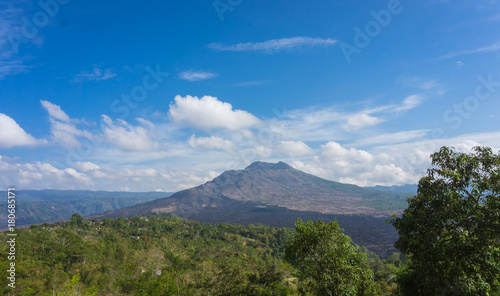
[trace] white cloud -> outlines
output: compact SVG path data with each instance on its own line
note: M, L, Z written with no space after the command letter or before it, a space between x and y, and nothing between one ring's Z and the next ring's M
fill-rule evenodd
M321 154L308 161L295 161L291 163L295 168L338 182L354 184L361 186L386 185L399 185L411 183L418 181L418 176L406 173L403 168L394 163L395 159L384 153L374 154L367 151L354 148L347 149L338 143L332 141L321 146Z
M152 122L142 118L135 118L136 122L137 121L142 125L147 127L154 130L155 126Z
M137 120L143 125L133 126L124 121L119 118L115 124L112 119L105 115L102 115L103 123L103 133L105 141L125 151L149 151L158 148L158 143L151 138L150 135L151 130L154 125L148 121L143 119Z
M138 169L134 169L126 168L118 172L118 176L123 177L132 177L136 178L141 177L155 177L159 175L158 171L152 168Z
M313 160L314 161L309 161L306 163L305 161L295 160L290 163L290 165L296 169L309 173L316 176L322 177L329 180L334 180L335 182L335 179L331 178L326 170L317 164L319 159L316 155Z
M442 95L449 91L449 88L447 88L446 84L437 79L428 79L416 77L401 79L400 82L405 85L413 88L417 88L421 90L427 94L431 94L436 95L434 94Z
M72 168L59 169L48 163L37 162L33 163L12 163L4 159L0 155L0 185L5 188L6 186L13 185L17 186L18 188L29 189L89 189L94 183L86 174L79 172Z
M200 185L211 180L219 174L214 171L195 172L185 168L181 170L173 169L157 169L149 167L141 168L128 167L128 168L119 169L103 168L98 171L93 171L96 185L98 188L105 187L108 191L111 185L114 190L124 190L124 183L129 191L176 191L185 189Z
M354 148L347 149L343 147L338 143L332 141L322 145L322 157L329 162L333 162L340 166L345 166L345 162L348 161L351 163L355 162L360 164L369 163L373 161L373 155L363 150L359 150Z
M480 133L466 134L450 138L434 138L428 137L415 141L397 144L386 145L382 145L372 148L377 151L383 151L390 154L394 157L398 157L412 159L412 164L417 154L418 155L429 155L439 150L443 146L453 146L457 148L462 152L470 152L470 150L473 146L482 145L491 147L496 151L500 150L500 132L493 132L489 133ZM419 160L422 157L418 157Z
M289 140L312 141L327 141L331 139L342 139L344 136L344 131L340 126L346 119L346 114L335 111L333 107L328 108L308 108L284 111L278 115L278 118L274 119L269 122L271 130L281 135L285 139Z
M496 52L500 50L500 41L497 42L490 45L476 48L475 49L463 50L449 53L438 58L441 59L447 59L459 56L473 54L479 53L483 53Z
M176 191L196 186L211 180L219 174L213 170L194 171L184 166L173 168L171 163L167 166L157 162L154 167L139 167L135 165L127 167L111 166L93 162L80 162L74 168L68 167L63 167L58 163L53 164L41 162L21 163L0 155L0 188L6 188L13 185L20 189L26 190L31 189L37 190L46 189L75 190L124 190L127 186L129 191L143 192L157 190L168 192Z
M346 125L343 126L347 129L357 129L361 128L375 125L384 121L385 120L370 115L366 113L359 113L361 114L356 114L348 118Z
M218 149L226 151L231 152L236 150L236 145L230 141L215 136L207 137L197 137L193 135L187 140L188 144L194 148L199 149L205 150Z
M293 167L330 180L364 186L416 184L420 178L426 175L426 170L431 166L430 155L438 150L443 146L454 146L458 152L470 153L473 146L482 145L492 147L494 151L500 151L500 132L491 133L469 134L451 138L415 140L403 143L389 143L371 148L370 151L353 148L347 148L336 142L329 142L321 146L321 153L308 160L295 160L291 163Z
M191 81L191 82L196 81L205 80L213 78L217 76L216 74L211 72L190 70L179 73L178 77L184 80Z
M233 51L238 52L255 51L259 51L268 53L279 52L277 51L298 49L306 47L321 46L330 46L335 45L339 41L332 39L317 38L305 37L294 37L290 38L275 39L261 42L240 43L232 45L224 45L217 43L213 43L209 45L210 48L219 51Z
M403 100L403 101L401 105L396 107L395 109L398 111L405 111L410 110L418 106L423 102L424 98L420 95L412 95L407 97Z
M90 171L95 171L100 169L100 166L97 165L91 162L80 162L78 163L77 164L77 168L80 170L85 172Z
M79 137L84 137L90 140L94 137L90 132L83 130L78 129L75 125L71 123L61 122L54 119L50 118L51 125L52 139L55 143L64 147L73 148L77 147L79 143Z
M96 65L93 65L92 71L90 72L83 71L77 74L73 80L74 82L93 81L102 81L107 80L113 78L117 76L116 72L112 69L108 68L103 70L100 66Z
M402 168L398 167L393 164L388 164L384 165L376 165L369 171L362 172L362 173L355 177L343 177L338 180L343 183L354 184L361 186L385 185L394 184L405 185L413 182L417 179L410 178L406 172Z
M367 127L373 126L389 120L390 116L398 115L401 111L408 111L420 105L423 101L424 97L420 95L413 95L406 97L400 104L382 105L369 108L356 112L350 112L344 111L339 107L332 106L324 108L312 107L287 111L278 114L277 118L268 121L271 129L275 132L281 135L284 139L306 141L328 141L332 139L341 140L347 140L352 137L352 133Z
M273 152L272 148L267 146L261 145L256 145L252 150L253 155L255 155L261 157L267 157L271 156Z
M439 87L440 85L440 83L436 80L428 80L430 81L425 81L420 84L420 88L424 90L431 90Z
M81 130L76 127L75 122L78 122L78 120L71 119L61 108L61 107L52 103L48 101L41 100L42 107L48 112L50 119L51 126L52 140L55 144L68 148L74 148L78 146L79 142L79 137L83 137L90 140L93 139L94 135L86 130Z
M18 74L28 72L30 68L33 68L30 66L24 65L24 63L23 59L1 60L0 58L0 80L5 78L7 76L17 75Z
M293 157L298 156L310 155L314 153L313 149L311 149L308 145L301 141L281 141L280 144L280 150L284 153L288 155Z
M201 174L192 172L180 171L172 171L167 173L162 173L161 176L165 179L176 185L177 190L181 190L191 188L202 184L212 180L220 174L214 171L210 171L205 174Z
M42 107L48 111L50 117L64 122L68 122L70 121L70 117L63 111L59 105L56 105L48 101L42 100L41 101Z
M209 96L204 96L200 99L196 97L189 96L183 97L179 95L175 97L175 102L170 104L169 116L173 122L180 124L186 124L192 127L204 130L220 128L228 129L233 131L248 128L259 125L261 122L257 117L243 110L233 110L232 104L225 102L220 102L217 98Z
M126 152L104 148L87 160L81 161L72 168L62 168L62 165L37 162L31 163L17 163L4 157L0 157L0 186L17 185L21 188L40 189L48 188L65 189L120 190L126 185L130 191L148 191L160 189L164 191L174 191L199 185L210 180L220 172L229 169L243 169L250 161L257 160L275 162L280 158L294 167L330 180L364 186L383 185L399 185L417 182L426 172L430 165L429 155L444 145L456 147L459 151L466 152L478 144L490 146L497 150L500 146L500 133L471 134L449 139L419 140L430 133L424 130L401 132L372 137L365 140L370 150L359 148L360 143L355 142L348 144L331 141L323 144L317 149L312 149L304 142L279 138L266 144L256 138L256 133L245 130L200 137L191 136L187 142L197 149L215 149L222 150L212 154L207 162L207 154L187 149L186 139L173 143L175 153L152 151ZM114 126L123 126L124 122L110 122ZM141 126L150 125L146 119ZM137 155L147 156L151 158L137 158ZM241 139L248 136L248 141Z
M25 130L19 126L15 120L8 116L0 112L0 148L10 148L16 146L31 146L43 144L46 141L42 140L38 140L29 134L25 132Z
M403 131L392 133L386 133L370 137L365 137L355 141L352 144L355 146L361 146L379 144L392 144L406 142L423 138L427 135L430 130L411 130L407 131Z

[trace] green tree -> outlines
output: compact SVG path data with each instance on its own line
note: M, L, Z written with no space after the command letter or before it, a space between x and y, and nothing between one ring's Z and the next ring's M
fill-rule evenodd
M74 213L71 218L71 224L74 226L81 226L83 222L83 218L79 215L80 214Z
M410 257L411 261L401 273L398 278L399 287L404 295L490 295L496 288L495 280L500 276L500 155L495 155L489 147L474 147L470 154L456 152L451 148L443 147L431 156L433 167L428 170L428 174L419 181L418 194L408 200L409 206L399 218L395 214L389 222L399 231L399 238L395 246Z
M300 270L302 279L306 280L310 279L310 286L316 295L372 295L373 275L372 271L368 268L365 255L356 251L357 247L352 242L349 236L345 235L335 220L327 224L322 221L313 221L311 220L304 222L298 219L295 225L297 234L291 242L286 246L285 253L285 259Z

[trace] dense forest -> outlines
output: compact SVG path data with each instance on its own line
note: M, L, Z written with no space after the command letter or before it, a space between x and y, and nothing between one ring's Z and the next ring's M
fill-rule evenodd
M274 228L263 225L250 225L246 226L226 224L214 225L185 220L177 217L155 216L96 220L88 221L75 213L70 221L18 229L16 264L16 290L7 287L8 281L4 276L0 280L3 294L20 295L314 295L314 277L285 260L286 247L296 235L296 230L288 228ZM402 264L399 254L395 254L389 259L382 261L364 248L358 248L348 240L354 255L359 255L361 259L359 268L365 269L370 280L375 295L389 295L396 287L392 280L398 267ZM2 244L0 248L1 259L0 266L2 270L8 270L8 244ZM1 240L7 240L4 232Z

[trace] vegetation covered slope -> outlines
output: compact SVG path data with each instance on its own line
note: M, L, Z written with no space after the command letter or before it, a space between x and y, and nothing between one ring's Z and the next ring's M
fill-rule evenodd
M11 291L15 295L207 295L300 295L313 295L313 279L291 266L283 260L286 245L296 235L293 229L268 227L263 225L243 227L239 225L221 224L216 226L172 217L155 216L87 221L76 214L70 221L38 226L34 225L26 229L18 229L16 265L17 279L15 290L9 290L5 274L9 262L6 257L8 245L0 244L0 286L4 295ZM393 288L386 283L401 262L396 256L385 262L365 250L357 249L368 254L374 276L371 280L377 293L383 295ZM1 239L6 239L6 234L1 234Z

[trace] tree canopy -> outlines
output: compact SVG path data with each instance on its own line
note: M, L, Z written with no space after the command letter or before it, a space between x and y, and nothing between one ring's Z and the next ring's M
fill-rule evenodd
M7 271L10 267L9 244L0 244L0 268L5 276L0 277L0 295L146 295L151 296L176 295L246 295L251 296L292 295L329 295L324 293L316 293L307 283L315 283L310 276L297 276L302 273L283 260L286 247L296 235L296 231L289 228L275 228L259 224L246 226L223 223L215 225L186 220L173 216L151 216L97 220L90 220L75 214L70 221L39 225L16 229L16 274L16 289L8 287ZM354 247L348 237L335 235L339 244L338 251L322 254L322 248L314 248L318 255L324 256L339 255L339 259L331 258L324 262L347 263L335 270L354 279L337 279L352 286L362 274L372 274L371 270L356 271L356 260L368 256L368 264L375 275L375 282L370 280L369 284L375 286L376 295L389 295L395 288L391 280L402 261L398 253L383 261L364 247L355 250L364 254L350 254ZM0 239L7 241L7 233L2 232ZM324 228L340 231L337 225Z
M421 178L417 195L408 200L409 207L405 210L401 217L393 216L389 222L398 230L400 236L395 246L411 258L411 263L399 274L399 288L404 295L492 295L498 287L498 279L500 275L500 154L494 154L490 147L473 147L472 153L457 152L453 148L443 147L431 156L433 166L425 177Z
M358 252L356 247L348 236L344 234L336 221L333 221L327 224L322 221L313 221L311 220L304 222L298 218L296 225L297 234L294 238L287 246L285 250L285 259L300 270L302 279L308 277L312 280L308 285L316 293L313 295L372 295L373 272L368 268L368 266L365 254Z

